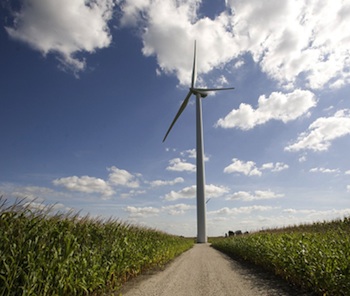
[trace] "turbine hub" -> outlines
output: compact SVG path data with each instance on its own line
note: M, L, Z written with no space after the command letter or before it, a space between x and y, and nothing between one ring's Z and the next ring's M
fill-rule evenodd
M190 91L195 95L199 94L201 98L203 98L207 97L208 93L207 91L201 90L194 88L190 88Z

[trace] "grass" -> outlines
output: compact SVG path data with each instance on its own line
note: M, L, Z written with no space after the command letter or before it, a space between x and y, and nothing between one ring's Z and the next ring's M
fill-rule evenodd
M261 266L273 272L293 284L318 295L350 295L350 218L346 218L339 220L291 227L279 229L272 229L252 234L217 240L213 241L213 247L235 258L240 258Z
M119 289L124 282L145 270L164 265L175 257L193 246L194 241L151 229L135 226L111 219L106 221L72 214L51 214L50 209L46 208L40 211L32 209L22 201L8 207L5 200L0 200L0 295L79 295L96 294Z

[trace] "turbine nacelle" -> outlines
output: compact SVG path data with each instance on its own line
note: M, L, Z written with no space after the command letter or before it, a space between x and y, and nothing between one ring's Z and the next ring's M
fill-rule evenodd
M203 98L204 98L208 96L208 91L198 89L194 88L190 88L191 93L197 96L198 93L202 99Z

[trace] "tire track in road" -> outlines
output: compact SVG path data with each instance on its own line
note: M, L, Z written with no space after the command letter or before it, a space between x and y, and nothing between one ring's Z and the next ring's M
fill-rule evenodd
M127 283L120 292L124 296L215 296L294 296L309 295L294 290L283 281L264 271L245 266L214 249L208 244L196 244L193 248L182 254L177 258L163 270L152 275L141 276Z

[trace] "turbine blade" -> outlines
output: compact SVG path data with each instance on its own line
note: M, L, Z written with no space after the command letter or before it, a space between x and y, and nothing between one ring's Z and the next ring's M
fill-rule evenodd
M234 87L231 87L227 88L195 88L194 91L217 91L226 90L230 90L234 89Z
M197 76L196 59L196 41L195 39L194 46L194 57L193 66L192 73L191 88L195 88L194 87L196 80Z
M187 95L180 107L177 113L168 130L164 138L163 137L163 142L165 141L172 128L179 117L186 107L190 98L191 94L192 96L192 91L190 90Z

